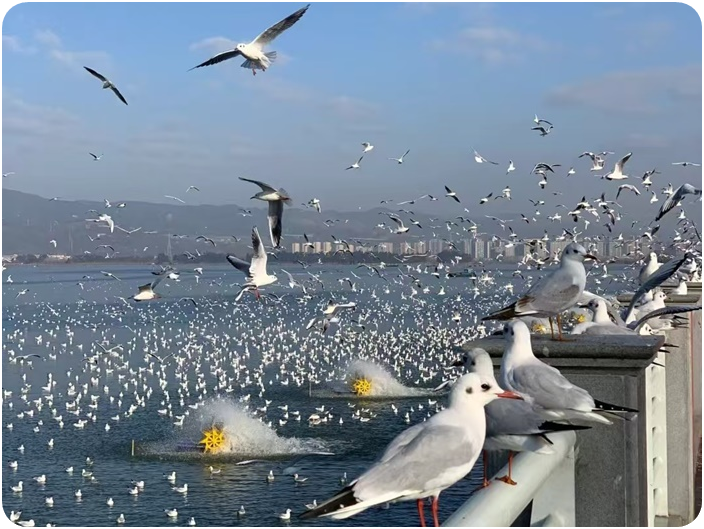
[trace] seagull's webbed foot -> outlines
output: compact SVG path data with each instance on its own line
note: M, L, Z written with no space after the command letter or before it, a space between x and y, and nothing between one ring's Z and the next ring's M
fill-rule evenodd
M496 478L499 481L501 481L509 485L517 485L517 481L516 483L512 478L507 475L504 476Z
M254 69L252 69L253 76L256 76L256 70Z

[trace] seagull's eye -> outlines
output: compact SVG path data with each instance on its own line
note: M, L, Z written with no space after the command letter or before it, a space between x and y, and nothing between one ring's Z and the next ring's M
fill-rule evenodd
M470 366L475 366L476 364L476 363L473 359L472 362L471 361Z
M483 391L488 391L491 387L490 385L485 383L486 384L482 384L481 387Z
M467 387L469 388L465 388L467 389L465 390L467 394L472 394L473 390L473 388L471 387Z

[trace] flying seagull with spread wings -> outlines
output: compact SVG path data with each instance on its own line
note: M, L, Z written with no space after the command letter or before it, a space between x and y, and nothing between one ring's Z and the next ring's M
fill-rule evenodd
M287 192L283 189L277 190L268 184L258 181L240 177L240 180L256 184L263 190L250 198L258 199L269 203L267 216L272 244L276 248L280 247L282 232L282 222L284 203L290 203L291 199Z
M252 70L253 75L256 75L256 70L260 70L265 71L277 57L276 51L266 52L262 49L282 33L291 27L300 19L310 6L310 3L266 30L249 43L239 43L234 49L219 53L213 57L191 69L213 65L240 55L246 59L241 66Z
M126 105L128 104L124 97L113 83L101 74L94 70L84 65L85 70L103 82L102 89L111 89L120 100Z
M260 298L259 287L268 285L277 281L276 275L269 275L266 269L268 257L261 240L260 236L255 226L252 231L252 243L253 253L250 263L240 259L233 255L227 255L227 259L230 264L247 275L247 279L242 288L241 293L247 290L253 290L257 298Z

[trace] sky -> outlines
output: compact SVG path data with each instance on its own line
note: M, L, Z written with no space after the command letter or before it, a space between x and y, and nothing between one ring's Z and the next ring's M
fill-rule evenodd
M193 204L246 204L257 188L236 178L242 175L288 189L297 204L318 197L324 209L351 210L376 206L381 199L407 200L428 193L443 197L445 184L462 196L464 207L475 208L480 198L509 184L517 200L502 203L502 211L524 211L527 197L540 198L539 178L529 173L536 162L561 163L563 172L551 180L547 190L597 197L604 188L615 194L616 187L591 174L587 158L577 159L583 151L613 151L609 165L626 152L634 152L625 172L638 181L643 172L657 166L656 184L701 183L701 169L672 167L674 161L702 162L702 24L695 10L684 4L557 3L453 4L409 3L314 3L300 21L268 47L280 55L270 69L254 77L237 58L210 67L188 70L213 55L251 39L304 4L296 3L30 3L16 5L4 16L2 32L2 171L17 173L3 180L3 187L65 199L169 201L164 195L176 195ZM127 107L82 68L85 64L112 80L130 103ZM546 138L530 130L536 113L555 125ZM359 170L345 171L361 154L363 140L376 146L366 155ZM501 165L476 164L472 149ZM411 150L402 166L389 159ZM518 170L505 175L510 158ZM417 204L431 212L439 203ZM197 185L201 191L184 194L189 185ZM568 179L565 175L571 165L578 171ZM97 163L87 153L104 154Z

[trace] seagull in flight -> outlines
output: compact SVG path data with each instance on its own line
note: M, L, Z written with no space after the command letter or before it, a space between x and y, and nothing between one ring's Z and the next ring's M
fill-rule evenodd
M358 161L354 163L350 166L345 169L347 170L354 169L358 169L360 168L360 164L364 156L361 156L358 160Z
M265 71L277 57L276 51L264 52L263 48L272 42L282 33L294 25L305 13L310 6L310 3L266 30L249 43L240 43L233 49L220 53L191 69L213 65L240 55L246 59L240 66L252 70L253 75L256 75L256 70Z
M636 194L634 195L639 195L641 194L637 187L634 185L628 184L624 184L619 186L616 198L617 201L621 193L624 189L627 190L631 191Z
M609 180L621 180L629 177L623 173L623 168L626 163L632 155L632 153L629 153L616 163L613 171L605 175L605 178Z
M371 143L367 142L364 142L361 144L364 148L363 153L366 153L374 149L374 147Z
M99 155L99 156L94 154L90 152L89 151L89 155L93 157L93 161L98 161L102 158L103 154Z
M408 232L410 228L405 226L400 218L396 216L392 215L388 215L390 219L394 222L399 226L395 231L396 234L400 234Z
M259 287L271 284L277 281L276 275L269 275L266 269L267 261L268 257L261 240L260 236L255 226L252 231L252 243L253 253L250 264L240 259L233 255L227 255L227 259L230 264L247 275L247 279L243 287L241 292L253 289L258 300L260 298Z
M701 167L701 164L697 163L689 162L684 161L686 162L673 162L672 165L678 165L683 167L692 166L697 167Z
M410 149L409 149L399 158L389 158L389 160L392 160L397 162L397 164L403 164L404 159L406 155L410 152Z
M185 204L185 201L175 196L168 195L164 195L165 198L167 198L178 201L179 202Z
M4 173L3 172L2 177L5 178L12 175L17 174L14 172L10 172L6 173Z
M498 165L498 163L493 161L488 160L482 156L475 150L474 151L474 158L477 164L478 163L487 163L495 165Z
M457 193L453 191L447 186L445 186L445 188L447 192L445 196L448 197L452 198L457 202L459 203L460 201L456 194Z
M199 192L201 190L198 187L194 186L190 185L186 191L187 194L190 190L194 190Z
M250 198L268 202L268 211L267 215L272 245L276 248L280 247L281 238L283 229L282 222L284 204L289 204L291 199L288 193L282 188L277 190L268 184L263 182L240 177L240 180L253 183L259 186L262 190Z
M679 204L684 197L688 194L702 196L702 190L696 188L690 184L683 184L671 195L667 199L662 205L657 215L655 221L659 220L672 209ZM652 199L651 202L655 202Z
M86 66L83 67L91 74L103 82L102 89L111 89L118 98L126 105L129 105L125 99L114 84L102 75L96 71Z

